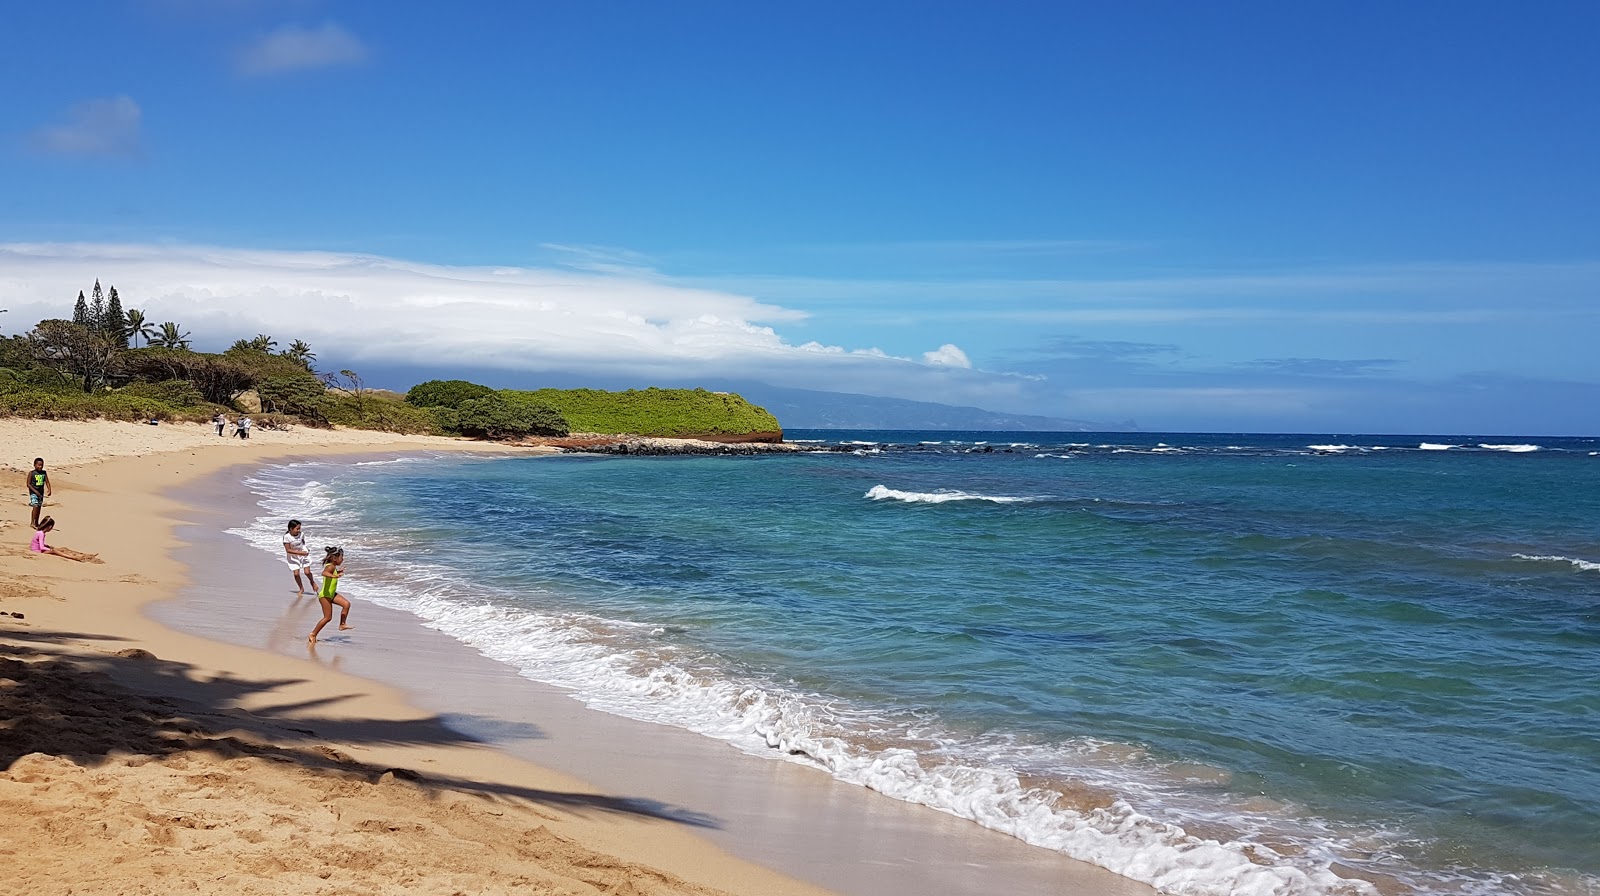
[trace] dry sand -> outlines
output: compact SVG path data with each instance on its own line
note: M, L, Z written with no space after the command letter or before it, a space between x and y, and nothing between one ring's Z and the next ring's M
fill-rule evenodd
M15 476L0 514L0 863L0 894L310 893L819 894L823 891L729 856L694 833L692 819L666 805L606 793L461 737L387 687L293 658L214 642L169 630L143 616L140 607L175 593L190 573L170 557L181 507L168 496L175 486L234 464L343 453L497 450L455 440L343 431L257 432L251 441L220 438L207 426L0 420L0 476ZM22 472L36 455L46 457L55 495L44 510L60 522L51 544L99 553L103 564L87 564L31 553Z

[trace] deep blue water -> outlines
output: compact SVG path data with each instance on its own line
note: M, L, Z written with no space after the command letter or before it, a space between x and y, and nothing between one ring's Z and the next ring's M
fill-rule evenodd
M789 432L856 450L731 458L441 458L356 466L305 463L260 474L264 516L245 534L274 552L284 516L305 518L313 539L336 537L351 550L351 593L405 610L597 708L685 727L965 817L1178 893L1348 893L1383 892L1595 893L1600 884L1600 439L1036 433Z

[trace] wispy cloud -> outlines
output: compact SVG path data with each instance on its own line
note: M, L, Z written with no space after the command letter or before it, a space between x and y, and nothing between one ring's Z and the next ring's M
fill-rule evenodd
M1154 359L1179 355L1183 352L1178 345L1147 343L1125 341L1089 340L1072 337L1064 337L1049 341L1039 349L1039 354L1065 359L1099 362L1142 362Z
M119 96L94 99L76 105L69 110L64 122L38 128L29 135L27 142L35 151L51 155L136 158L141 152L141 109L129 96Z
M853 317L878 319L898 313L913 313L918 321L984 321L1041 324L1141 324L1274 321L1347 324L1480 323L1535 314L1592 315L1593 298L1600 285L1600 261L1564 263L1448 263L1243 271L1187 272L1164 276L1107 276L1072 278L830 278L763 276L693 278L699 285L760 295L775 301L801 302L813 307L845 305Z
M643 253L616 247L543 243L538 247L553 254L560 265L575 270L659 280L655 259Z
M1400 363L1391 359L1356 359L1350 360L1307 358L1287 358L1283 359L1262 359L1244 363L1242 367L1264 372L1284 374L1301 377L1360 377L1388 373Z
M243 75L262 76L335 66L359 64L368 58L370 52L359 39L336 23L328 22L317 28L308 28L297 25L286 25L263 36L252 44L241 49L235 57L236 69Z

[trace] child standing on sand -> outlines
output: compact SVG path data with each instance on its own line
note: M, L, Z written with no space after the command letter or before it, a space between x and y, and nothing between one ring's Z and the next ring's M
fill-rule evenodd
M51 496L51 487L43 458L34 458L33 469L26 474L26 482L31 510L31 524L38 531L40 523L40 512L46 498Z
M347 599L338 592L338 584L343 572L344 552L341 547L334 546L325 548L322 586L318 593L323 616L308 637L308 642L315 643L321 630L332 620L333 608L336 604L342 609L339 627L341 631L353 629L347 623L351 605Z

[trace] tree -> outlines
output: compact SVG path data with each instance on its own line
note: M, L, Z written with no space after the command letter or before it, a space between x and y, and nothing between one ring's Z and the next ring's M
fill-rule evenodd
M100 282L96 278L89 303L86 324L93 329L104 331L105 307L105 299Z
M129 343L129 335L126 316L116 289L113 285L109 292L102 329L104 333L116 341L120 348L127 348Z
M312 352L310 346L302 340L295 339L288 348L279 354L284 357L302 365L309 371L313 370L311 362L316 359L316 354Z
M120 351L115 341L91 328L65 320L53 319L41 321L27 336L33 358L39 363L81 380L84 391L90 392L105 382L116 366Z
M457 413L456 424L463 434L498 439L519 437L531 434L565 436L569 434L569 427L564 417L554 408L541 404L508 400L497 392L463 402Z
M166 348L179 349L189 349L191 332L181 330L178 324L168 321L161 324L153 344Z
M128 375L152 381L183 379L190 381L209 403L228 404L238 393L255 387L261 378L248 366L226 356L195 352L178 348L151 347L125 352L121 365Z
M131 337L142 337L148 345L148 341L157 334L155 328L148 323L144 312L138 309L129 308L124 315L126 325L125 332Z
M365 389L363 380L354 370L344 369L337 374L327 373L319 377L330 389L343 392L356 398L358 413L365 411L364 395Z
M463 380L431 380L413 386L406 394L405 399L409 404L419 407L436 407L459 408L466 401L493 394L494 390L489 387Z
M264 353L269 353L277 347L278 343L270 336L263 334L257 334L253 339L248 342L248 346L252 349Z
M311 418L321 421L326 421L326 410L329 400L322 381L308 372L283 376L273 376L260 380L255 387L261 402L263 410Z
M74 308L72 323L82 326L87 326L90 324L88 306L83 292L81 289Z

